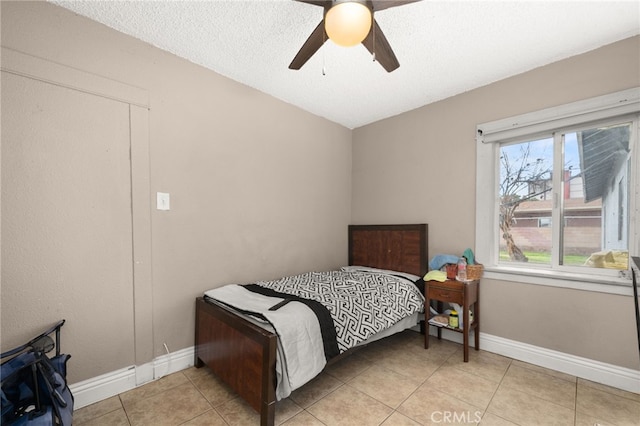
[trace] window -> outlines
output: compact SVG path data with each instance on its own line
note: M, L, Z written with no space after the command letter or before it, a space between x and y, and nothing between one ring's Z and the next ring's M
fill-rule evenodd
M552 279L613 284L627 284L629 279L629 255L637 255L639 243L636 212L640 205L637 200L640 159L637 143L640 89L630 90L478 126L476 252L478 258L484 260L486 271L521 276L541 276Z
M539 221L538 226L542 228L543 227L550 227L551 225L551 218L549 217L543 217L545 218L540 218Z

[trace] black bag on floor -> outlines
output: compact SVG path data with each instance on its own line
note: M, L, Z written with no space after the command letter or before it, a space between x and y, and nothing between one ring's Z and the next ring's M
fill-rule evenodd
M60 329L66 320L62 320L52 328L23 345L1 354L2 361L1 368L1 424L15 426L71 426L73 410L73 396L66 383L66 365L70 355L60 353ZM49 359L46 354L56 347L56 355ZM55 344L49 335L56 332L56 340Z

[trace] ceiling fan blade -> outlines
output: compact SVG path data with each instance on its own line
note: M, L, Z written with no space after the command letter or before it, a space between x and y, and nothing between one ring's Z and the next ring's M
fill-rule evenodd
M310 35L296 55L289 66L289 69L299 70L315 53L324 43L327 39L324 27L324 20L322 20Z
M380 63L387 72L391 72L398 68L400 65L388 41L374 18L372 29L362 43L374 57L376 61Z
M383 10L390 8L421 1L422 0L371 0L373 11L375 12ZM300 1L306 1L304 0L297 0Z
M329 0L294 0L303 3L305 3L323 7L330 7L333 1Z

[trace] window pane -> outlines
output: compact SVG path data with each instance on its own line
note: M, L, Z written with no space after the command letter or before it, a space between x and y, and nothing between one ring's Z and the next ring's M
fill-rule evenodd
M499 219L500 262L515 263L525 262L543 264L551 264L552 230L551 210L552 204L552 193L553 137L516 144L500 146L500 170L499 185L500 207Z
M561 264L572 266L581 266L601 268L628 269L628 245L629 201L628 192L630 123L608 127L594 128L564 135L564 143L562 207L563 222Z

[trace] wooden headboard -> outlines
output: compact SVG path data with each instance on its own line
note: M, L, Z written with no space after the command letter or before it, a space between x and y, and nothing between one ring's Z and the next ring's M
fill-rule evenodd
M349 225L348 232L349 256L349 265L366 266L411 273L422 277L428 270L428 224L407 224L405 225Z

